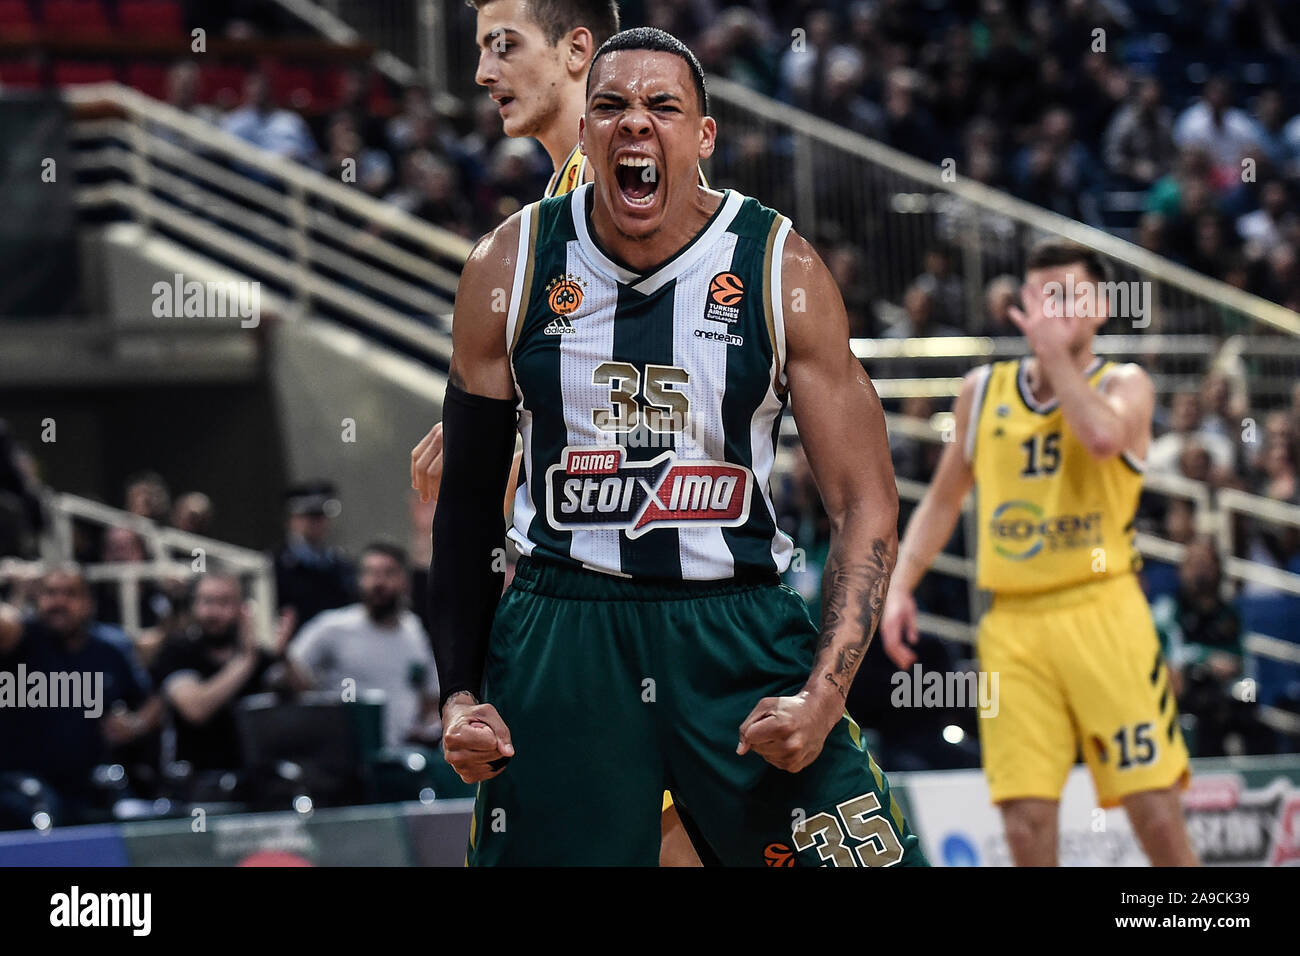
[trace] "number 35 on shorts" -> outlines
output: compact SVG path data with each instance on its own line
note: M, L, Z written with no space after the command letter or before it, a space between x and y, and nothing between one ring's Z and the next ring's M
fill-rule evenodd
M794 845L797 851L816 849L821 860L834 866L888 867L902 861L904 849L897 834L883 813L879 799L875 793L869 792L837 805L835 814L822 812L794 825L792 832Z

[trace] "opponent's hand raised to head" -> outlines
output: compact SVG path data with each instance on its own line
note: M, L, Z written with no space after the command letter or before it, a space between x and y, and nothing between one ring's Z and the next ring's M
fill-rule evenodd
M1032 351L1041 358L1058 356L1068 352L1079 319L1074 308L1068 307L1059 296L1054 297L1042 288L1036 289L1026 283L1022 290L1022 297L1025 307L1011 306L1008 311L1010 318L1025 336ZM1054 306L1050 309L1046 307L1049 302Z

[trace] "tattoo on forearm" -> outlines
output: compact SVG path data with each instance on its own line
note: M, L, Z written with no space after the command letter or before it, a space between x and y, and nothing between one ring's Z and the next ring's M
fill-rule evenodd
M870 556L861 563L846 564L837 556L832 556L825 569L823 583L823 609L821 635L818 644L817 667L830 667L823 675L844 698L878 623L882 611L895 556L883 538L875 538L872 543ZM846 625L857 629L853 639L836 650L833 667L821 661Z

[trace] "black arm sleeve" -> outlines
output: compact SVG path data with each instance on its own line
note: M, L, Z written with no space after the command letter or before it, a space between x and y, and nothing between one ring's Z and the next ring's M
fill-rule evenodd
M479 697L490 627L504 584L504 572L492 570L497 563L493 551L504 546L503 501L515 444L516 413L514 400L474 396L449 383L443 405L443 471L433 529L433 547L428 590L428 620L441 691L440 705L455 692L467 690Z

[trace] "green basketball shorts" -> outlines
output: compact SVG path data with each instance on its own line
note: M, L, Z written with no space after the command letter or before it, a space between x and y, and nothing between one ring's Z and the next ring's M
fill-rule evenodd
M691 821L702 857L728 865L928 865L883 775L863 745L858 727L847 715L833 728L815 762L795 775L775 768L756 753L736 754L740 726L761 698L798 694L811 669L818 634L799 595L773 577L753 581L687 582L630 580L525 557L498 608L488 648L483 699L496 707L510 731L516 754L499 776L479 784L467 858L470 865L658 865L663 794L666 789Z

